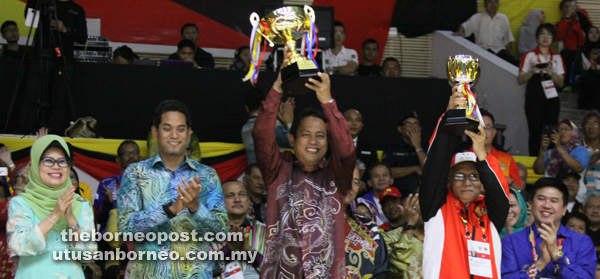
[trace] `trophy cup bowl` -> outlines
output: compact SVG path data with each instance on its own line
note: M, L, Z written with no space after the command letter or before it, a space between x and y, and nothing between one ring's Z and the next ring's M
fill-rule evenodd
M314 11L308 5L304 8L296 6L287 6L275 10L263 17L257 31L267 40L272 44L286 44L291 52L291 56L286 65L282 65L281 73L283 94L293 96L306 94L312 90L305 86L309 78L320 80L317 74L318 68L313 61L303 56L296 51L296 40L301 39L306 32L311 32L311 20L309 13L314 15Z
M450 56L447 62L447 75L449 84L453 87L458 83L462 84L460 88L465 92L465 97L468 102L464 105L460 105L446 112L447 121L443 129L446 133L457 135L464 135L464 131L467 130L477 133L479 132L478 127L480 124L480 114L476 104L475 98L469 88L479 77L479 60L469 55L460 55Z

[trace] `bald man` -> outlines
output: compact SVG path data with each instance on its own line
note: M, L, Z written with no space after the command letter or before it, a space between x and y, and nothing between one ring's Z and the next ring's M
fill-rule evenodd
M357 155L357 159L361 161L366 165L367 170L373 163L378 162L378 159L376 149L372 148L371 144L363 139L359 139L359 135L363 128L363 121L362 114L358 110L354 109L348 109L344 114L345 119L348 123L350 132L356 148Z

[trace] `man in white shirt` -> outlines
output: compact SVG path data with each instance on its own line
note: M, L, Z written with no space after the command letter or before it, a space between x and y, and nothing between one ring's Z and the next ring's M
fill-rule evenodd
M512 46L514 39L510 27L508 17L504 14L498 12L499 0L484 0L485 12L475 14L468 20L462 24L457 32L452 35L467 37L474 34L477 45L495 54L499 57L518 67L518 62L511 52Z
M333 72L337 74L351 75L355 73L358 67L358 56L356 50L346 48L342 45L345 39L345 28L342 22L336 20L334 21L335 43L335 47L329 49L325 51L325 67L327 72Z

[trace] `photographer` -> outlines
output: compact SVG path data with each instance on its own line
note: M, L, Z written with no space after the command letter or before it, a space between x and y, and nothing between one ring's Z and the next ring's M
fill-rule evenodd
M25 134L32 132L36 123L36 117L43 117L44 108L49 106L51 111L49 123L40 123L49 125L51 133L62 132L66 127L66 119L68 98L67 94L72 74L72 65L74 61L73 52L73 42L85 44L87 39L87 28L85 11L81 6L71 0L29 0L25 10L26 16L29 9L39 9L39 23L35 33L26 88L20 99L20 106L19 125ZM38 103L41 110L36 114L31 112L38 111Z
M564 76L565 72L561 56L553 52L550 47L556 38L556 32L553 25L546 23L540 25L536 31L536 36L538 43L538 47L527 53L522 57L519 69L518 83L523 84L527 83L525 99L525 111L527 118L529 129L529 151L531 156L536 156L540 148L540 139L542 135L544 125L555 125L558 121L560 109L560 100L559 100L556 87L562 88L564 84Z

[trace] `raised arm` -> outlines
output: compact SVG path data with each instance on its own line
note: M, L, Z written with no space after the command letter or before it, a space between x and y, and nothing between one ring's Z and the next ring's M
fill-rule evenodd
M330 91L330 82L329 75L325 73L317 73L322 81L318 81L311 78L309 81L315 85L307 84L308 87L316 91L317 98L321 103L327 122L326 124L328 133L329 144L331 148L331 158L328 166L332 169L335 181L342 194L345 194L351 187L352 173L356 164L356 156L354 143L350 134L348 124L343 115L338 109L335 100L332 99Z
M422 175L422 182L419 193L419 199L423 221L426 222L431 218L435 216L437 212L443 205L446 201L447 191L448 193L447 184L448 184L447 177L456 142L456 136L445 133L440 130L446 122L446 118L444 113L439 119L429 145L430 147L424 165ZM461 92L458 92L458 84L453 89L453 94L450 98L448 109L454 108L457 104L466 102Z

